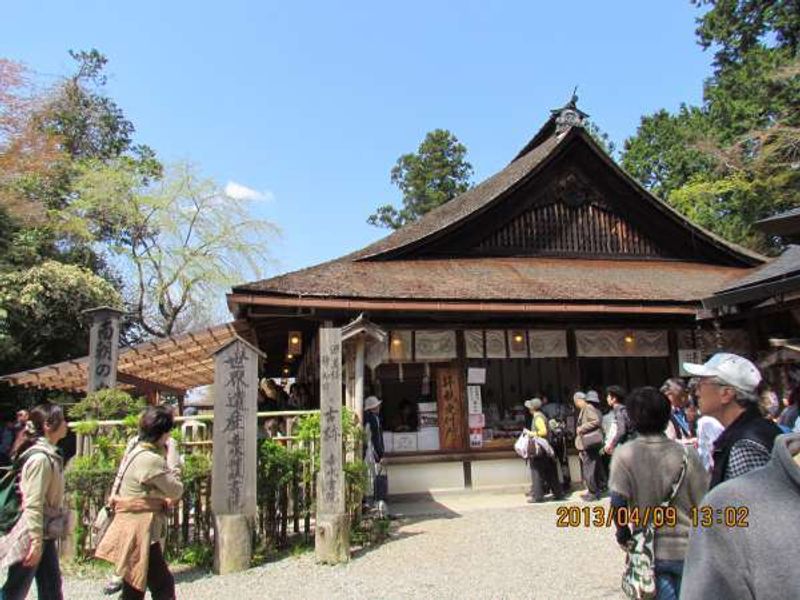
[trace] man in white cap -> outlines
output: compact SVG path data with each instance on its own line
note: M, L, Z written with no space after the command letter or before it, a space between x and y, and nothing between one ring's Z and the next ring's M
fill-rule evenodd
M769 461L775 437L781 433L780 429L773 423L763 418L758 407L759 398L757 388L761 381L761 374L754 364L745 358L731 353L717 353L703 364L684 363L683 367L689 373L700 378L695 388L701 413L716 418L725 429L714 443L711 488L726 480L732 479L764 465Z

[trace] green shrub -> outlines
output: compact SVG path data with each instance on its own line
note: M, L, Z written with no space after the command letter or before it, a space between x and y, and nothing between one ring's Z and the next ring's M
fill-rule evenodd
M202 570L209 570L213 567L214 549L213 544L192 543L182 548L178 548L174 553L169 553L168 560L176 560L180 563L189 565Z
M84 420L103 420L122 419L130 415L138 415L146 406L145 400L141 398L135 398L123 391L115 388L108 388L89 393L86 397L75 404L68 410L70 418Z

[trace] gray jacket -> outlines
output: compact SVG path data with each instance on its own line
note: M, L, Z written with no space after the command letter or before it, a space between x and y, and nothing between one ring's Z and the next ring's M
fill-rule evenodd
M713 509L713 525L695 529L690 536L688 552L685 560L680 598L684 600L705 600L709 598L729 598L739 600L781 600L800 597L800 576L795 549L800 538L800 467L791 454L800 451L800 434L786 434L776 438L769 463L742 476L722 483L704 497L702 504ZM725 523L726 508L729 517L735 517L736 522Z

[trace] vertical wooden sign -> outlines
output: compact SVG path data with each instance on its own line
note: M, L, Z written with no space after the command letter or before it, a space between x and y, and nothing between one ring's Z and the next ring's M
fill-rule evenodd
M101 389L112 388L116 387L118 357L119 353L120 318L123 313L119 310L108 307L100 307L83 312L93 318L90 333L89 361L87 390L90 393Z
M436 387L440 433L440 449L459 450L465 448L464 432L466 427L464 415L466 410L463 388L458 367L444 367L436 369Z
M215 514L243 514L254 517L256 510L256 450L258 362L259 351L243 340L236 338L215 353L215 390L213 445L213 475L212 508Z
M237 337L214 353L215 364L214 387L215 392L211 505L215 521L215 569L219 574L249 569L251 556L252 521L256 513L257 392L259 350Z
M320 328L320 468L318 477L316 530L315 537L315 553L317 561L327 563L336 563L349 561L349 522L345 508L342 432L342 353L341 330L337 328Z

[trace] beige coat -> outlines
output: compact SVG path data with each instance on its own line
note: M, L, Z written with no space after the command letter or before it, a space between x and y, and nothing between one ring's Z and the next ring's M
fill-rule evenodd
M576 426L576 431L575 446L579 451L584 450L582 436L601 427L602 421L602 415L599 409L588 402L579 414Z
M118 496L125 499L136 498L142 498L179 499L183 493L183 486L176 472L168 468L165 457L152 444L140 443L131 451L132 461L122 479ZM154 543L166 537L166 515L163 511L154 515L151 530L151 537Z
M158 542L163 543L166 533L165 499L179 500L183 493L183 486L176 472L168 468L164 457L153 444L141 443L131 450L131 461L122 478L119 495L111 500L115 510L114 518L96 551L96 557L113 563L117 574L137 590L145 590L150 544Z

